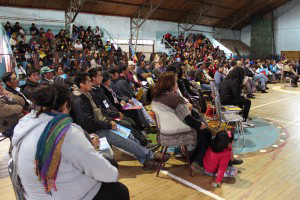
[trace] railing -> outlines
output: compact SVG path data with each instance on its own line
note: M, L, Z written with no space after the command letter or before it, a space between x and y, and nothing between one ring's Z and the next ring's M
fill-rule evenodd
M118 43L112 38L110 34L106 29L102 28L102 29L114 43L118 49L119 46Z
M159 35L161 38L165 43L166 44L170 47L172 47L170 48L176 52L176 50L170 43L166 41L164 37L161 35Z

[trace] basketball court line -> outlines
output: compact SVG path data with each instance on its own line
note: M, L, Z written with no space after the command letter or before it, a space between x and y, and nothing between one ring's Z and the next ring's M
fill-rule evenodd
M199 192L204 194L217 200L225 200L225 199L205 189L190 182L175 175L165 170L162 170L161 168L160 172L174 179L179 182L188 186L198 191ZM276 103L290 99L297 97L299 97L299 95L295 95L297 96L294 96L282 99L264 104L250 108L253 109L259 108L261 107L275 103ZM270 118L262 117L263 118L268 119L274 121L278 121L287 123L295 125L299 125L298 124L291 122L290 122L283 120L279 120ZM133 155L123 150L118 148L121 151L129 155Z
M272 89L273 90L285 93L294 94L300 94L300 91L294 90L286 90L281 87L283 86L276 86L272 87Z
M283 99L278 100L263 104L250 108L250 110L251 110L265 106L276 103L290 99L297 97L299 97L299 95L295 95L297 96L288 97Z
M164 170L160 170L160 172L168 176L169 176L174 179L200 192L217 200L225 200L225 199L213 193L198 186L177 176L169 172Z
M180 182L200 192L217 200L225 200L225 199L213 193L198 186L192 183L177 176L165 170L161 169L160 172ZM122 152L133 157L135 157L134 155L124 150L117 147L114 148L116 148Z

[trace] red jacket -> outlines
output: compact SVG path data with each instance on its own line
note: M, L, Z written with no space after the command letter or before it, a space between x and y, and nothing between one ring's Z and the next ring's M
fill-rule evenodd
M221 152L213 152L209 146L208 150L207 150L203 160L204 168L207 172L214 173L218 172L216 182L221 182L225 172L228 166L229 160L230 162L232 152L232 148L227 148Z
M129 72L127 77L130 82L133 83L136 88L139 88L140 86L140 81L135 81L133 77L135 75L131 72Z

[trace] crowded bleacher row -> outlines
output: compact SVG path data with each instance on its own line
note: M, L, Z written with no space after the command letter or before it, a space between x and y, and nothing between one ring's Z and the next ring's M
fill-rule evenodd
M26 64L37 65L41 68L43 66L50 66L54 64L62 63L66 66L79 68L85 65L94 66L102 66L106 69L111 67L110 65L116 62L125 62L123 53L121 48L117 48L108 40L104 45L102 40L103 34L97 26L94 31L89 27L85 30L83 26L78 27L74 25L73 26L72 36L66 29L61 29L55 36L51 29L48 29L46 33L43 28L38 29L33 22L32 25L28 31L23 29L18 22L12 27L8 21L4 27L8 36L10 37L9 41L17 63L20 64L25 62ZM22 68L26 66L18 65Z
M209 126L203 114L207 109L207 102L214 104L213 83L219 92L222 105L235 105L241 107L244 128L250 128L256 126L251 121L249 115L251 104L251 98L255 98L255 92L268 93L268 84L289 76L292 87L297 87L300 70L292 61L229 60L223 55L219 48L212 45L209 39L202 35L191 35L185 38L181 35L179 40L164 36L177 50L176 54L165 59L165 55L153 54L148 63L140 52L129 62L127 57L114 55L114 59L103 59L91 53L88 45L98 45L94 42L102 36L98 28L94 33L90 26L86 31L82 28L74 27L72 37L68 37L63 29L59 34L49 39L42 31L33 26L30 31L34 38L27 48L38 52L40 65L30 64L23 71L20 67L15 71L2 74L2 81L6 88L0 85L1 121L1 132L6 136L12 138L12 143L15 149L22 140L23 145L19 150L18 161L18 172L27 197L34 199L47 199L49 193L60 199L128 199L129 195L125 186L118 182L118 166L114 160L112 151L106 152L99 145L99 140L105 138L108 144L130 153L139 161L145 170L156 170L161 162L167 162L170 158L170 154L164 155L158 151L161 145L148 142L148 134L159 131L160 141L163 146L165 141L170 145L188 145L188 153L178 147L174 156L178 157L189 154L194 172L218 177L213 185L220 187L223 177L235 176L238 171L233 165L244 162L233 158L231 146L235 136L232 132L222 131L218 132ZM61 42L52 51L64 51L60 62L51 62L51 57L41 56L45 49L39 47L57 39ZM16 37L22 37L22 28L17 24L13 27L5 26L6 31L12 33L12 46L18 51L24 43L16 42ZM76 41L73 51L79 55L80 63L77 67L75 62L64 62L71 59L72 38ZM160 119L174 118L156 124L155 109L160 111ZM26 83L19 86L17 77L21 74L26 78ZM114 50L113 46L108 43L101 50L108 52ZM20 65L26 58L26 54L17 61ZM91 64L93 59L97 65ZM42 184L36 177L42 179Z

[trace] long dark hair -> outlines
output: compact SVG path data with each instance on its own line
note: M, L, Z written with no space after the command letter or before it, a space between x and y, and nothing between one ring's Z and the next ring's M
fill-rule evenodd
M215 137L212 141L211 144L211 148L213 152L220 152L227 148L230 143L234 140L234 135L230 132L229 132L222 130L217 133Z
M226 78L226 80L233 79L237 80L240 86L242 85L244 77L245 77L245 73L243 68L241 67L236 67L232 70L231 70Z
M175 86L176 78L176 74L173 72L169 72L162 74L158 79L158 81L156 82L153 94L153 97L156 98L163 94L163 93L173 90L171 89Z
M67 102L67 106L70 107L70 103L71 103L67 85L60 83L48 84L50 83L42 83L34 90L33 95L33 103L36 105L40 107L40 108L36 116L38 117L41 113L45 112L49 112L53 110L60 112L61 107Z

